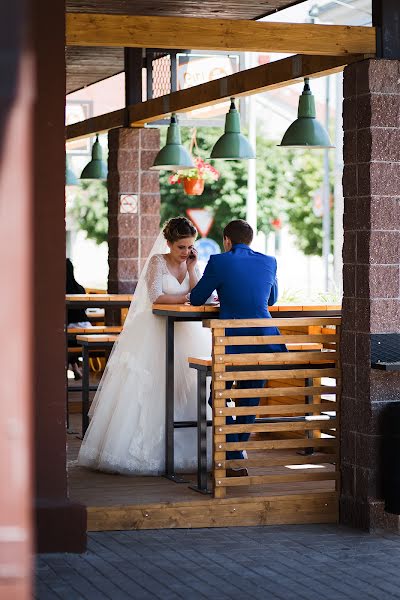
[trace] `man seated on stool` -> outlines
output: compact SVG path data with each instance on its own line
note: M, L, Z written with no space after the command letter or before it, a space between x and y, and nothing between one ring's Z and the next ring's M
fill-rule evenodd
M268 307L276 302L278 294L277 277L276 279L277 266L275 258L254 251L249 247L253 238L253 230L245 220L234 220L225 227L223 234L224 253L211 256L202 277L190 294L190 304L197 306L204 304L213 291L217 291L220 303L220 319L236 319L271 318ZM226 347L226 353L238 353L287 352L286 346L281 344L259 346L249 345ZM279 330L275 327L227 329L226 336L271 335L279 335ZM226 417L226 424L250 424L255 422L255 415L237 416L235 422L231 416ZM265 380L237 381L238 388L247 389L264 387ZM250 433L227 434L227 442L245 442L250 438ZM258 406L260 398L241 398L236 401L236 406ZM227 476L248 476L247 468L227 469ZM244 459L243 451L227 451L226 456L227 460ZM227 382L228 389L232 386L232 382Z

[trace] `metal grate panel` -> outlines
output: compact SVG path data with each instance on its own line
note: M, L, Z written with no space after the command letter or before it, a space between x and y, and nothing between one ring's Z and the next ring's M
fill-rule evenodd
M371 364L372 368L384 370L390 370L395 371L400 370L400 334L396 333L391 334L371 334Z

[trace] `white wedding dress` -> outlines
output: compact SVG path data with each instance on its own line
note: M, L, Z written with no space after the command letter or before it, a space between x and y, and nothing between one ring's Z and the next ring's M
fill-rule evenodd
M91 421L81 446L77 464L98 470L133 475L158 475L165 471L165 317L152 315L152 302L162 294L180 294L189 292L189 274L181 283L170 273L162 251L166 246L163 236L159 236L143 270L123 329L109 359L90 411ZM175 421L197 419L196 395L196 371L188 367L187 356L207 356L211 354L211 338L210 331L202 327L201 322L181 322L175 324ZM175 470L182 472L194 471L197 465L196 428L175 429Z

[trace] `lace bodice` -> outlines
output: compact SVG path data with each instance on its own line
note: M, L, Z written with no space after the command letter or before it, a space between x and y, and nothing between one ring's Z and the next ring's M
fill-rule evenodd
M146 275L146 280L149 298L152 304L161 294L184 294L190 292L189 273L187 273L181 284L174 275L172 275L168 268L167 263L163 254L156 254L151 259L149 263ZM196 265L196 273L198 280L200 277L200 273Z

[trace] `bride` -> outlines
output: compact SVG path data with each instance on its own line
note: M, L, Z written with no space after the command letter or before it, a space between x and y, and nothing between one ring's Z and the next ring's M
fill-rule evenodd
M165 319L152 314L152 303L173 304L185 303L191 290L201 277L197 265L197 253L194 247L197 231L190 221L182 216L168 220L156 241L139 279L123 330L115 344L90 410L91 421L81 446L77 464L99 470L127 474L156 475L165 471ZM196 420L196 373L188 367L187 357L191 355L208 356L211 351L211 334L198 322L177 322L175 326L175 420ZM195 470L197 458L196 428L175 430L175 466L177 471Z

